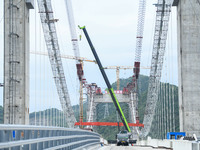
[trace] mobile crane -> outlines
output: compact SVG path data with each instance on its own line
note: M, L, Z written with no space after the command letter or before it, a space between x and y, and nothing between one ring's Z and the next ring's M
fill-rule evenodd
M128 132L132 132L131 131L129 127L128 123L121 108L119 103L117 99L113 89L110 83L103 67L100 60L92 43L85 27L84 25L83 27L77 26L81 29L82 29L84 33L90 47L95 58L101 72L107 86L113 102L116 108L117 112L118 112L124 126Z

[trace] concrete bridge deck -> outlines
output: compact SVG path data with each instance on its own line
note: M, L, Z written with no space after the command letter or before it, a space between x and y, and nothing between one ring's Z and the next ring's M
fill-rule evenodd
M147 147L133 146L122 146L111 145L107 146L104 146L98 149L101 150L156 150L154 149L159 150L168 150L165 148L157 148Z

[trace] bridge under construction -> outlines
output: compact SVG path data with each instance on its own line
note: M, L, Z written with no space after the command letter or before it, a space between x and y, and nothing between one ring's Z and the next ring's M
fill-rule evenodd
M200 0L157 0L157 2L142 0L137 0L138 13L134 12L137 17L134 21L135 28L124 27L123 21L116 29L122 33L119 37L123 36L123 33L134 28L135 38L131 40L136 42L133 53L123 58L125 50L121 50L119 58L113 66L109 65L114 62L115 54L114 48L110 50L105 48L105 45L114 43L117 50L117 42L113 39L108 41L104 33L104 27L100 22L91 19L87 22L87 16L92 17L92 13L85 14L86 8L97 6L92 2L87 0L86 5L82 6L75 1L63 0L55 3L54 0L3 0L2 5L2 17L0 24L3 30L0 35L4 44L1 53L4 59L2 70L3 74L0 85L2 96L3 124L0 125L0 149L24 149L28 150L37 149L122 149L112 142L120 142L118 138L110 140L107 136L113 135L119 131L112 132L111 128L127 130L130 134L128 141L128 147L124 146L123 149L152 149L195 150L200 148L199 140L200 134L200 98L200 25ZM129 78L123 80L122 72L131 71ZM130 58L132 65L124 64L115 64ZM152 31L146 29L152 20ZM90 29L96 22L97 30ZM106 8L101 8L102 15L106 12ZM103 54L102 48L106 49L107 55ZM106 19L104 15L103 24L107 24ZM87 26L78 26L76 22L80 23ZM128 37L125 41L131 43ZM146 41L151 42L147 47ZM122 7L129 4L125 2ZM151 31L153 34L147 38ZM100 41L96 36L102 37ZM147 76L143 77L146 70ZM115 10L114 6L110 11ZM80 20L76 19L81 15ZM175 69L175 62L178 63ZM97 7L101 7L100 2ZM70 46L65 43L70 42ZM81 9L82 14L78 13ZM112 80L116 83L111 84ZM100 132L105 129L104 133ZM93 57L88 59L85 57Z

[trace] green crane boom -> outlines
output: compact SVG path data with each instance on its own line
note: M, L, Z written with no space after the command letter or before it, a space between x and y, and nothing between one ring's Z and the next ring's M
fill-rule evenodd
M92 43L85 27L86 26L81 27L79 26L80 29L82 29L88 42L94 56L101 72L104 79L108 88L110 94L113 102L116 108L117 112L118 112L123 124L124 124L124 126L128 132L132 132L131 131L129 127L128 123L121 108L119 103L117 99L113 89L104 70L104 69L97 54L95 49Z

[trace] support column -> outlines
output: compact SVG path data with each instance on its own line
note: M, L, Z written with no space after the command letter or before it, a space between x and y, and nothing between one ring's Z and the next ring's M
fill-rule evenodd
M200 114L200 5L199 1L195 0L179 0L175 0L178 5L177 11L178 27L178 62L179 68L178 66L179 76L179 113L180 127L180 131L186 132L186 134L190 136L193 134L200 136L200 118L199 120Z
M4 0L4 124L29 124L29 9L33 7L33 0Z

